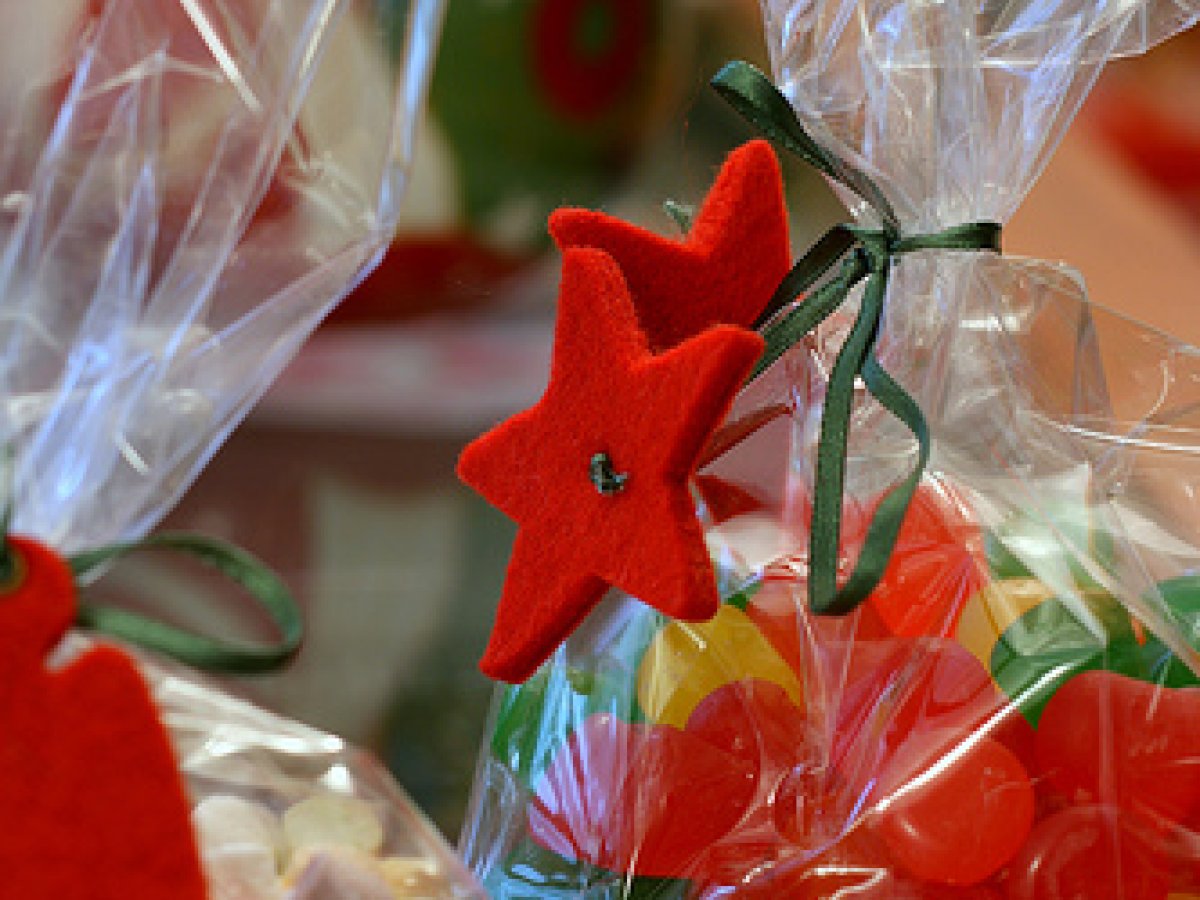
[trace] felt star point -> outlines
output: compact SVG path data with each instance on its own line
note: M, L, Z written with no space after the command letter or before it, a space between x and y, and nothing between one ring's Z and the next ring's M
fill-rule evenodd
M759 335L733 326L716 326L656 356L650 351L620 269L610 255L595 249L570 249L564 255L550 383L540 401L470 444L459 459L459 476L520 525L492 633L481 667L487 675L514 682L527 678L582 621L611 584L674 617L693 620L712 617L719 604L714 577L688 484L703 449L764 347ZM611 482L597 479L597 466L612 476Z
M767 141L752 140L730 153L683 241L668 239L602 213L580 209L560 209L551 216L548 228L560 248L587 247L603 249L616 259L628 284L642 326L653 350L668 348L716 323L750 326L761 313L791 265L787 214L778 160Z

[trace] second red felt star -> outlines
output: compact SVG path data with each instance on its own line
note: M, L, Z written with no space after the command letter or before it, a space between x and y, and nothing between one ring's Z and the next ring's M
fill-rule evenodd
M599 250L575 249L565 252L550 382L540 402L470 444L459 459L459 476L520 525L491 638L481 666L487 675L514 682L528 677L581 622L612 585L676 618L695 620L712 617L719 605L714 576L687 483L701 451L764 347L760 336L732 326L716 326L659 355L650 352L620 269L611 257Z
M731 152L697 214L685 241L671 240L602 213L581 209L560 209L550 217L549 229L559 247L594 247L610 253L620 265L651 348L657 351L674 345L714 324L751 325L768 303L791 264L787 214L779 163L767 141L753 140Z

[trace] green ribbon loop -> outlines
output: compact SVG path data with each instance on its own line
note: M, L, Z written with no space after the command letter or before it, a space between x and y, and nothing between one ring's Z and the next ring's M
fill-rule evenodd
M199 535L163 533L135 542L120 543L73 555L67 560L77 581L95 573L114 560L139 550L162 549L184 553L215 569L241 587L269 616L278 629L281 638L273 645L226 642L191 633L129 611L79 601L77 623L81 628L93 630L169 656L199 669L242 674L262 673L278 669L295 655L303 639L302 616L288 588L266 565L251 555L229 544Z
M753 380L845 302L854 286L866 279L858 314L835 360L828 380L817 450L810 535L808 592L810 606L816 613L847 614L865 600L883 577L909 505L920 483L930 455L930 436L927 422L917 403L877 360L876 349L890 272L902 255L927 250L1000 252L1000 224L993 222L970 222L929 234L903 235L895 212L876 183L809 137L789 102L763 73L744 61L728 63L712 81L716 90L761 133L853 192L873 208L881 224L877 229L841 224L830 229L787 273L755 326L762 332L767 346L749 379ZM875 510L859 555L848 578L839 589L837 575L850 421L856 384L860 377L871 395L910 430L917 444L917 462L906 477L887 492ZM806 294L803 303L794 303L799 295ZM825 279L840 261L837 273Z

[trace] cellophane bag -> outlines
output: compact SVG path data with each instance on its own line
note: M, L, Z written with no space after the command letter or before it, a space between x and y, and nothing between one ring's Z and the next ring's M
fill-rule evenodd
M724 603L711 622L676 622L614 591L533 677L496 692L461 850L497 898L616 897L1137 898L1186 897L1200 888L1200 350L1088 302L1081 276L1064 265L991 253L929 250L907 254L893 266L877 348L882 364L922 407L932 436L931 455L882 580L864 604L843 617L814 615L806 604L814 465L827 381L851 314L833 315L742 391L727 419L756 425L697 473L696 502ZM1184 2L945 3L763 0L767 40L776 83L816 141L879 184L906 233L928 233L970 221L1007 221L1031 186L1108 58L1142 51L1196 21L1200 7ZM880 498L913 468L918 445L905 427L861 390L851 413L839 569L848 575ZM868 206L845 194L852 216L877 227Z
M66 554L141 537L161 518L334 303L370 268L392 234L411 159L411 143L436 45L442 5L436 0L55 0L48 3L5 3L0 10L0 439L12 459L4 487L13 532L32 536ZM199 678L143 656L141 666L170 732L195 809L194 822L213 900L272 898L437 898L475 895L470 876L379 765L332 737L235 701ZM58 655L61 662L85 644L76 635Z

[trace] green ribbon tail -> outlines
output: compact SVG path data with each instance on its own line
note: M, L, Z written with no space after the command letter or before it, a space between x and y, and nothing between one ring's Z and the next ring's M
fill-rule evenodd
M863 366L862 377L872 395L912 432L918 446L918 459L908 475L888 492L875 510L857 560L849 577L824 608L819 611L835 614L847 614L867 598L884 576L910 504L921 481L930 456L931 441L927 422L919 407L909 394L884 370L872 350Z
M838 592L837 575L849 431L856 381L871 350L878 329L886 286L886 275L877 271L868 278L858 316L836 359L827 385L818 443L811 517L808 590L810 607L817 613L829 612L835 608L853 604Z
M303 640L303 620L296 602L282 580L257 558L227 543L198 535L161 533L140 541L119 543L72 555L67 560L77 579L87 578L116 559L140 550L161 549L184 553L218 571L242 588L269 616L279 631L280 639L272 645L222 641L188 632L129 611L80 601L77 616L79 626L167 655L199 669L242 674L262 673L278 669L295 655Z

